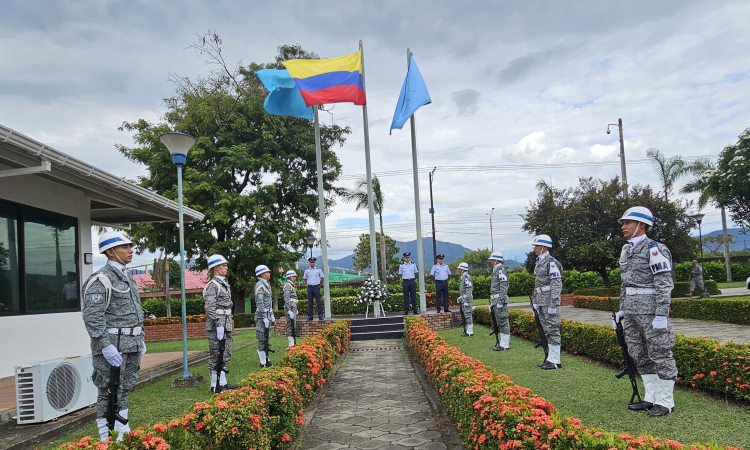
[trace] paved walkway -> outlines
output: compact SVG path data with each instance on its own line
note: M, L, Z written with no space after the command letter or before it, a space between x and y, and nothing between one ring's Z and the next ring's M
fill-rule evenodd
M724 343L731 341L738 343L750 343L750 325L742 325L726 323L711 322L689 319L672 318L671 323L676 333L692 337L706 337ZM561 311L563 318L583 323L605 325L611 326L612 312L580 308L576 308L572 306L562 306ZM521 309L531 312L531 307L527 304L510 304L511 308Z
M317 409L308 412L308 423L303 433L301 449L334 450L344 448L394 450L410 449L431 450L455 450L464 448L458 441L455 427L434 411L429 387L425 390L404 348L404 340L375 340L371 341L353 341L330 388Z

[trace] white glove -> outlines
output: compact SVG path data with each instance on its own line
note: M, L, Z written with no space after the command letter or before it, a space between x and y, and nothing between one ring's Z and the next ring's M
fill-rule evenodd
M615 315L615 319L613 320L617 323L621 323L620 322L624 316L624 311L620 310Z
M275 321L276 319L274 314L270 314L269 319L270 317L271 322L275 323Z
M224 339L225 329L223 326L216 327L217 339L220 340Z
M123 361L122 357L114 345L110 344L102 349L102 354L110 365L114 367L119 367L122 365Z
M655 316L654 320L652 321L652 325L653 329L667 329L668 327L668 321L666 316Z
M470 304L466 302L465 303L464 301L463 306L468 307L470 306Z
M616 319L612 319L612 325L613 329L617 330L618 323L614 320Z
M266 318L263 319L263 323L265 327L266 328L270 328L270 321Z
M294 311L288 311L288 316L289 314L290 319L294 320L295 316L296 315L292 312Z
M147 350L146 346L145 341L141 343L141 349L140 354L143 355L147 352Z
M549 307L548 310L548 314L556 314L557 312L557 308L555 308Z
M534 310L538 310L538 305L536 304L532 304L532 306Z
M492 310L498 305L493 304L490 305L490 310Z

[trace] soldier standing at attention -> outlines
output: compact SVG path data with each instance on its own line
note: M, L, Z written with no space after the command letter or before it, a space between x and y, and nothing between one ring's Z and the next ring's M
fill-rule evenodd
M123 233L119 231L103 233L99 239L99 252L106 255L108 260L104 267L92 275L84 285L82 317L87 331L91 339L91 347L93 359L93 383L98 389L96 422L100 438L104 440L108 438L109 432L106 416L108 403L108 389L110 367L120 367L121 379L117 398L119 413L123 418L128 419L128 393L135 386L140 365L141 356L147 352L143 334L143 313L136 283L127 272L126 265L132 261L133 254L132 241ZM115 421L114 429L119 433L118 441L131 431L129 425Z
M473 310L473 289L472 278L468 272L469 268L468 263L463 262L458 265L458 270L460 277L460 294L458 301L465 319L466 325L466 331L461 336L473 336L473 318L472 314Z
M537 235L532 243L537 259L535 269L535 287L532 306L537 311L549 346L549 353L546 361L539 366L544 370L561 369L561 337L559 328L561 321L560 303L561 299L562 283L561 276L563 269L560 263L550 255L549 250L552 246L552 239L547 235Z
M229 385L223 370L218 378L215 370L218 359L219 347L219 342L225 338L225 347L223 357L224 368L230 362L232 354L232 339L233 325L231 291L225 278L228 272L227 260L223 256L216 254L208 257L208 268L211 278L204 288L203 293L205 314L207 315L206 330L209 346L209 360L208 367L210 376L212 392L218 392L214 387L218 384L221 390L237 389L237 385Z
M264 265L258 265L255 270L258 280L254 288L256 307L255 315L256 331L256 336L258 348L258 353L261 367L271 367L270 356L266 354L265 349L267 345L266 331L270 329L271 322L276 322L272 308L272 303L271 290L268 282L271 274L269 268ZM267 335L270 337L270 330Z
M317 311L319 319L322 322L324 312L321 303L320 284L325 276L321 269L315 267L316 259L317 258L311 257L308 260L310 267L304 271L303 279L307 281L307 294L308 302L307 317L308 321L313 320L313 298L316 298Z
M690 280L691 280L689 296L692 297L693 292L696 286L702 289L701 298L710 296L705 286L703 278L703 268L699 266L697 260L692 260L692 266L690 274Z
M621 279L620 310L616 315L616 322L623 321L624 336L630 353L643 380L645 394L642 402L629 404L628 408L635 411L647 411L650 417L659 417L670 414L674 408L673 390L678 371L672 352L675 342L675 335L668 317L671 303L671 292L674 286L671 272L672 266L671 253L667 247L648 238L645 233L653 224L654 219L650 210L644 207L632 207L619 219L624 237L629 242L623 246L620 258Z
M445 312L449 314L449 295L448 280L450 273L449 266L444 264L444 254L440 254L436 256L437 262L432 268L430 274L431 278L435 281L436 291L436 301L437 313L441 313L441 303Z
M500 331L500 344L492 348L495 351L500 351L509 350L510 335L509 314L508 307L509 299L507 294L509 286L507 273L502 265L504 258L500 252L494 252L489 258L493 268L490 290L491 312L494 315Z
M404 315L407 315L409 310L409 303L411 299L412 310L414 314L418 314L418 311L416 301L416 285L415 276L418 271L417 267L414 263L410 262L410 252L405 252L403 255L404 262L400 265L398 273L402 278L402 286L404 302Z
M298 299L295 284L297 276L296 272L293 270L288 270L286 273L286 282L283 287L284 309L288 317L286 321L286 334L288 338L288 347L292 347L295 345L294 340L294 330L292 322L296 318L298 311Z

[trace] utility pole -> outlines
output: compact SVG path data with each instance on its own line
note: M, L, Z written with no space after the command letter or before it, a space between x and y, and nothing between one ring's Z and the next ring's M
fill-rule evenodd
M436 248L436 240L435 223L434 214L433 191L432 187L433 181L433 177L436 170L435 166L429 174L430 199L430 209L429 211L431 215L432 223L432 233L433 255L433 264L436 264L436 255L437 257Z
M171 317L171 300L170 296L169 273L169 261L168 256L169 255L165 254L164 265L165 263L164 270L164 277L165 295L166 313L167 317Z
M493 230L492 219L493 213L495 208L493 207L490 212L490 213L486 214L489 216L491 235L491 252L494 253L494 243Z
M626 169L626 165L624 145L623 129L622 120L620 117L618 120L618 124L608 124L606 133L609 134L611 133L609 126L614 125L618 126L619 133L620 153L621 170L623 193L623 198L628 201L628 187Z

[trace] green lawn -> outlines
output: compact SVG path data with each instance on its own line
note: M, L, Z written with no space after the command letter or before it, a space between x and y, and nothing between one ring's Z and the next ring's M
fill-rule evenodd
M730 283L717 283L719 289L729 288L746 287L745 281L741 281L737 281Z
M724 445L750 447L750 406L735 406L696 392L679 390L675 392L676 411L671 415L657 419L649 418L647 414L631 412L625 408L632 392L627 376L620 380L614 379L615 370L594 364L583 358L566 354L562 356L563 369L544 371L535 366L545 358L542 349L534 349L532 343L516 337L511 337L511 350L506 352L492 352L491 347L495 345L494 336L489 336L490 329L477 324L473 338L460 338L462 330L457 328L439 332L449 345L459 346L464 353L480 360L499 372L511 376L515 383L531 389L537 394L551 401L563 415L581 418L584 425L614 432L624 432L635 435L646 434L676 440L686 444L709 441ZM643 388L639 381L640 392L643 396Z
M147 343L147 351L150 353L175 352L182 352L182 340L175 341L168 341ZM255 340L255 329L251 330L245 330L236 332L233 337L233 345L238 345L253 341ZM187 341L188 351L202 350L208 351L208 340L205 338L201 338L197 339L188 339Z
M207 380L204 384L191 388L171 389L171 381L182 374L168 377L155 383L130 393L129 402L130 425L132 430L141 424L151 424L183 416L194 403L208 399L213 395L210 391L208 382L209 378L207 361L190 367L190 373L197 375L202 375ZM236 384L250 372L255 372L260 370L257 352L257 345L254 344L233 353L232 360L229 364L228 382ZM94 421L82 429L68 434L62 439L56 443L43 447L45 449L53 449L66 442L86 436L98 436ZM278 363L282 356L287 345L287 337L271 337L271 348L276 351L271 357L272 362ZM254 332L247 331L243 334L250 334L254 337Z
M509 303L529 303L529 296L517 296L515 297L509 297ZM489 305L489 299L480 299L474 298L472 302L474 306Z

